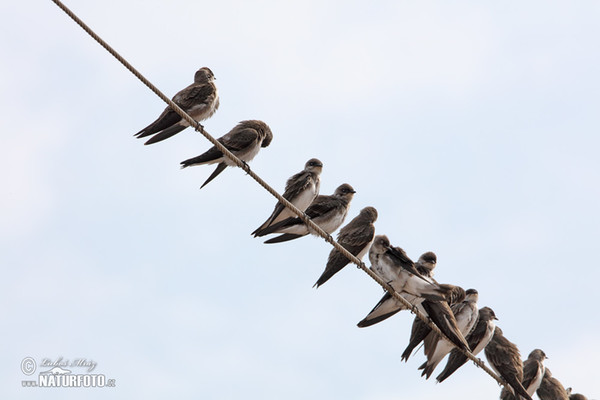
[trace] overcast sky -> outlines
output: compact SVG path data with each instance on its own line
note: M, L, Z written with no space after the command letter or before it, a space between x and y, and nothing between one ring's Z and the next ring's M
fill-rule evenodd
M524 359L533 348L542 348L555 378L592 398L600 398L597 370L599 328L597 251L600 237L600 58L600 4L592 1L415 2L401 1L182 1L70 0L65 3L169 97L192 82L195 70L207 65L214 72L221 100L220 110L203 125L217 138L245 119L260 119L270 125L275 137L250 166L277 190L313 156L323 160L321 194L328 194L345 181L357 190L347 220L367 205L380 211L376 229L415 259L426 250L438 254L437 280L479 290L481 306L492 306L507 337L518 345ZM239 169L230 168L200 191L213 167L179 168L179 162L206 151L210 143L189 128L165 142L146 147L132 136L158 116L166 105L104 50L50 1L2 2L0 89L2 195L0 199L0 260L4 271L0 286L2 333L0 397L34 399L174 398L187 399L437 399L498 398L500 387L485 373L469 363L442 384L420 378L421 351L404 364L399 358L408 341L413 316L406 312L370 328L355 327L383 295L380 287L360 270L349 266L316 291L312 286L323 270L331 246L315 236L270 246L249 235L271 212L276 200ZM94 359L96 371L116 380L116 388L87 389L22 388L21 360Z

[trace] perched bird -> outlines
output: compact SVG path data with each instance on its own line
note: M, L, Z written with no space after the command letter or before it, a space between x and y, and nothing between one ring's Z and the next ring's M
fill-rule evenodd
M290 202L300 210L305 211L318 195L320 186L320 176L323 166L322 162L316 158L312 158L306 162L303 170L295 174L287 180L283 197ZM281 202L277 202L272 213L266 221L251 234L255 237L260 236L260 232L267 227L288 218L292 218L296 216L293 212L284 206Z
M246 120L239 123L229 132L217 140L242 161L246 163L252 160L257 154L261 147L266 147L271 143L273 136L271 130L267 124L261 121L255 120ZM202 188L217 176L228 166L236 166L233 162L224 156L222 152L215 145L202 154L181 162L181 168L184 168L197 165L218 163L217 167L201 187Z
M485 348L485 355L493 370L505 380L512 388L515 393L528 400L533 400L527 392L521 383L523 376L523 363L520 356L520 353L516 345L508 340L503 334L502 330L496 326L491 340Z
M435 325L455 344L464 349L468 349L467 342L457 326L456 320L446 300L450 300L455 294L465 291L452 285L438 284L430 277L422 275L415 265L401 248L391 246L388 238L383 235L377 235L369 251L369 258L371 262L371 269L390 284L398 294L415 306L423 313L430 318ZM358 327L367 327L379 322L405 308L403 304L387 292L380 301L364 319L358 323Z
M545 371L544 360L548 358L545 353L540 349L535 349L529 354L528 358L523 365L523 377L522 384L530 396L534 394L541 384Z
M457 326L463 336L467 336L476 324L479 316L477 307L478 293L476 289L467 289L464 301L460 303L452 305L451 309L457 322ZM437 333L431 332L425 340L425 353L427 357L427 361L418 368L423 370L422 375L427 379L432 375L433 371L442 360L453 348L452 344L445 339L440 337Z
M557 379L553 377L550 370L546 368L542 381L539 387L536 391L536 393L540 400L569 400L569 396L567 391L561 383Z
M569 400L588 400L586 396L583 395L578 393L572 393L572 388L570 387L566 389L566 391L569 397Z
M421 275L433 278L433 271L437 265L437 255L433 252L429 251L422 254L417 261L415 265L418 271Z
M536 349L530 353L527 360L523 363L523 376L522 385L530 396L534 394L541 384L545 372L545 368L543 362L547 357L543 351L539 349ZM504 387L500 395L501 400L518 400L511 391Z
M455 286L450 302L423 300L418 308L422 308L424 312L435 325L458 346L462 345L461 339L457 334L459 330L455 319L453 320L452 310L450 305L463 301L466 295L464 289L459 286ZM431 328L420 317L415 317L410 333L410 338L401 358L402 361L407 361L413 351L431 332Z
M377 219L378 215L377 210L373 207L364 207L358 215L339 231L338 236L338 243L356 257L361 260L368 250L373 240L375 231L374 223ZM318 279L314 286L318 287L323 284L351 261L339 251L333 248L329 255L325 270Z
M455 336L453 342L460 343L460 339L454 334L455 330L452 324L445 321L444 315L448 313L448 306L462 302L465 298L466 294L464 290L460 286L455 286L447 298L447 302L435 302L428 300L423 300L420 307L425 314L429 316L425 308L431 311L430 318L446 336L451 337ZM431 329L424 321L417 317L415 317L412 325L409 343L402 354L401 360L407 361L413 351L430 333ZM437 264L437 256L432 252L427 252L422 254L416 264L418 270L422 275L430 278L435 282L433 278L433 270Z
M497 320L495 313L491 308L487 307L479 308L479 316L477 324L466 338L469 346L472 350L472 354L475 355L479 354L487 345L492 338L494 332L495 326L494 320ZM437 376L436 381L441 382L448 378L450 375L467 362L468 358L463 353L457 349L453 349L451 352L444 370Z
M406 306L387 292L386 292L382 298L373 309L358 325L360 327L366 327L382 321L402 310L408 309ZM423 253L415 265L417 270L422 276L431 279L434 283L438 283L433 279L433 270L437 262L436 255L432 252ZM418 296L406 293L400 293L401 296L412 304L417 306L424 300ZM430 328L417 317L415 317L415 321L420 321L425 328ZM421 312L426 313L424 309L420 309ZM460 287L455 288L462 290Z
M339 186L332 195L318 195L304 213L316 224L328 233L334 232L343 222L347 214L353 195L357 192L348 184L346 183ZM306 225L299 217L291 217L271 225L257 233L257 236L263 236L272 233L282 233L284 234L265 241L265 243L277 243L292 240L313 233L313 230Z
M172 99L179 107L197 121L205 120L212 116L219 107L219 99L216 87L214 83L215 78L211 70L207 67L203 67L196 72L194 78L194 83L177 93ZM158 142L168 138L188 127L189 123L185 120L170 107L168 105L158 118L148 126L134 135L139 138L146 137L150 135L155 135L144 143L147 145Z
M432 322L442 331L447 338L459 348L470 351L470 348L464 336L459 327L456 319L448 302L446 301L434 301L426 300L421 303L421 305L426 312L425 315L427 315Z
M408 257L404 250L398 247L392 247L388 238L384 235L377 235L374 240L369 251L369 259L371 263L371 270L381 277L399 293L404 292L416 296L432 300L444 300L450 289L440 286L428 278L420 274L412 260Z

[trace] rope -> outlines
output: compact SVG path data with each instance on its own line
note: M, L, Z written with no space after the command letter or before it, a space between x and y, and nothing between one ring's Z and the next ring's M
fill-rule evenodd
M445 339L458 349L467 357L487 373L501 385L506 386L506 382L470 352L456 346L445 334L411 303L405 299L390 285L367 267L364 263L333 239L331 235L318 226L303 212L282 196L250 169L249 165L238 158L206 131L200 123L196 121L165 95L107 43L90 28L76 15L59 0L51 0L71 18L86 32L131 72L170 107L215 146L230 160L243 170L287 208L299 217L305 224L362 270L419 318L425 322L436 334Z

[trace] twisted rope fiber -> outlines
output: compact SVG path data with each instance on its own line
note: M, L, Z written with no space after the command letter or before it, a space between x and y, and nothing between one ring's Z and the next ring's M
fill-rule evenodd
M51 0L58 6L86 32L112 55L170 107L214 145L230 160L242 169L287 208L295 214L309 227L317 234L365 272L383 288L429 326L435 333L444 338L493 378L501 385L506 386L507 384L478 358L470 352L458 347L443 334L438 327L434 324L410 302L405 299L390 285L367 267L364 263L333 239L331 235L317 225L304 213L282 196L250 169L249 165L238 158L206 131L200 123L196 121L165 95L107 43L90 28L76 15L59 0Z

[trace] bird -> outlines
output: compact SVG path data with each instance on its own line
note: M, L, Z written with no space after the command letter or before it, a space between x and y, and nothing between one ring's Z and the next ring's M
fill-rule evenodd
M405 305L393 297L389 292L386 292L382 298L372 310L358 325L360 327L366 327L382 321L402 310L408 309ZM417 271L424 276L433 280L433 270L437 262L436 254L432 252L426 252L420 256L419 260L415 264ZM405 293L400 293L400 295L412 304L417 305L422 299L416 296ZM418 317L415 317L415 321L421 321ZM426 324L422 324L428 328Z
M455 333L455 329L449 314L451 310L449 306L463 301L466 295L465 290L458 286L454 286L447 302L445 301L438 302L427 300L423 300L418 308L422 308L425 313L447 337L454 338L452 341L460 346L461 340ZM401 360L407 361L413 351L430 333L431 329L424 321L417 317L415 317L412 325L409 343L402 354ZM446 314L450 318L443 318ZM425 311L426 308L429 312Z
M570 400L569 395L567 391L561 383L557 379L553 377L551 371L547 368L545 368L544 376L541 383L539 387L536 391L536 393L540 400Z
M416 296L433 300L444 300L449 289L441 286L437 284L430 279L420 274L416 266L403 249L398 247L392 247L388 238L384 235L377 235L374 240L369 250L369 259L371 263L371 270L378 275L390 285L399 293L404 292Z
M473 289L468 289L464 300L460 303L452 305L451 309L457 322L457 326L463 336L467 336L476 324L479 316L477 304L478 296L477 290ZM430 332L425 341L425 353L427 357L427 361L418 368L423 371L422 374L427 380L431 375L436 367L442 360L454 347L451 343L434 332Z
M548 358L545 353L540 349L534 349L528 356L523 365L523 376L522 385L531 397L539 387L543 378L545 371L544 360Z
M449 306L446 301L455 296L463 290L453 285L438 284L429 276L421 275L417 267L400 247L391 247L388 237L384 235L377 235L374 240L369 251L369 258L371 262L371 270L385 280L398 294L431 319L436 326L458 346L464 349L468 349L467 343L457 326L456 320ZM367 316L356 325L360 327L367 327L386 319L401 310L406 308L401 302L389 293L385 293L383 297ZM427 255L430 263L432 260L431 255ZM432 269L432 265L430 265L431 270L425 274L429 275Z
M433 278L433 271L437 265L437 257L435 253L431 251L429 251L422 254L419 258L415 264L418 271L421 275Z
M351 185L345 183L336 188L332 195L318 195L305 212L306 216L326 232L330 234L336 230L343 222L347 214L352 198L356 192ZM269 244L282 242L291 240L308 235L310 233L314 234L313 229L308 227L299 217L291 217L277 223L272 224L258 233L258 236L262 236L272 233L283 233L281 235L263 242Z
M494 333L496 316L493 310L488 307L483 307L479 309L479 316L478 321L474 328L466 337L469 346L472 350L472 354L476 355L482 351L487 345L491 339ZM462 352L457 349L453 349L450 354L444 370L435 378L439 383L446 379L459 368L466 363L468 359Z
M213 73L208 67L202 67L195 74L193 83L176 94L171 100L196 121L202 121L208 119L215 113L219 106L219 98L217 89L214 83L215 78ZM151 135L155 135L145 142L145 146L168 138L176 134L189 126L189 123L178 114L168 105L165 109L155 121L134 135L138 138L143 138Z
M287 180L283 197L297 207L300 211L304 211L313 201L319 193L320 183L320 175L324 164L316 158L312 158L306 162L303 170L295 174ZM281 202L277 202L272 213L266 221L251 234L255 237L259 236L260 231L273 224L288 218L297 216L293 212L286 207Z
M337 240L339 244L359 259L362 259L365 254L369 249L374 238L375 230L374 223L378 217L377 210L373 207L364 207L360 213L339 231ZM351 261L339 251L334 248L330 252L325 269L313 287L318 287L322 285Z
M226 148L245 163L249 162L256 156L260 149L268 146L272 142L273 135L268 125L262 121L256 120L246 120L240 122L231 130L223 136L217 139ZM197 165L218 163L217 167L201 187L202 188L222 172L228 166L235 166L236 164L225 156L215 145L202 154L181 162L181 168L185 168Z
M448 304L437 303L429 300L421 300L424 305L417 303L421 307L417 307L425 314L429 316L429 314L425 309L425 307L430 310L433 317L432 321L436 321L441 326L438 326L446 336L455 337L453 325L444 322L443 314L448 312L448 305L462 302L466 295L464 289L455 285L448 299ZM418 317L414 317L409 343L402 354L401 360L407 361L413 350L431 333L431 328L422 320ZM421 255L416 263L417 270L424 276L428 277L437 283L433 277L433 271L437 264L437 255L430 251ZM456 337L454 341L460 343L460 339Z
M523 376L523 363L520 356L520 353L516 345L508 340L504 335L500 327L496 326L492 338L484 350L487 359L492 369L506 381L512 388L513 392L523 397L528 400L533 400L527 392L521 383Z
M572 388L570 387L566 389L566 392L568 396L569 400L588 400L587 397L582 394L578 393L572 393Z
M529 395L532 396L540 386L545 372L545 368L542 362L547 358L544 352L539 349L534 349L529 355L527 360L523 364L523 379L521 383ZM512 392L506 388L503 388L501 395L501 400L517 400Z

